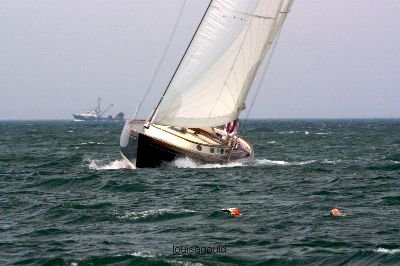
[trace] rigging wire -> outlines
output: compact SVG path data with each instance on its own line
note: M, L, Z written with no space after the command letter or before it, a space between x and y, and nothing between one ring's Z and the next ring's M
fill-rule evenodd
M276 40L272 45L271 51L269 56L267 60L264 68L262 72L262 76L260 82L259 82L256 90L250 105L248 112L247 112L245 117L243 120L242 127L241 125L240 131L242 132L247 124L248 119L256 100L262 84L266 75L267 71L269 68L275 49L278 43L281 32L281 30L279 30L277 34Z
M161 103L177 73L182 63L185 58L188 51L191 46L191 45L197 34L199 29L209 10L213 1L214 0L210 0L206 10L203 15L197 27L195 32L192 37L185 51L182 56L180 61L173 74L164 92L157 105L154 109L149 119L148 118L148 122L152 122L157 110Z
M137 114L141 107L143 103L146 99L148 95L153 87L155 81L159 74L161 67L164 63L166 56L176 32L179 23L181 18L182 18L183 11L185 7L187 0L184 0L175 23L167 44L163 52L163 53L162 57L157 66L153 76L143 97L137 106L135 112L133 116L133 120L136 119Z

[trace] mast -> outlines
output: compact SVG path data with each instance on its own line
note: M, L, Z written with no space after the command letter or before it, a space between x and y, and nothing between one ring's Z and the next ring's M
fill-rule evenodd
M169 88L179 68L189 49L205 17L213 1L214 0L210 0L210 1L198 25L197 26L196 30L191 39L183 55L180 60L180 61L173 74L163 94L158 103L154 109L148 121L150 124L158 108Z
M102 117L107 111L113 107L113 104L112 104L108 106L105 110L101 112L100 117Z
M101 98L99 97L97 101L96 116L98 118L100 118L101 115L100 114L101 111L100 106L101 102Z

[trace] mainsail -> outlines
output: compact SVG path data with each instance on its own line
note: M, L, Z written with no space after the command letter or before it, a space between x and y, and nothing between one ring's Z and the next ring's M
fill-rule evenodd
M271 47L272 43L280 29L289 10L293 0L217 0L212 1L194 38L173 78L152 119L152 123L188 127L196 127L219 126L236 119L239 115L258 68Z

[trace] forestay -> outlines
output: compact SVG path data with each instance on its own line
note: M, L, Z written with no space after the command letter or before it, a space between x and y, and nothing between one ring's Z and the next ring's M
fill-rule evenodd
M157 124L187 127L202 127L222 125L238 117L260 64L268 52L274 39L279 31L293 0L218 0L211 3L197 32L166 92L157 109L152 122Z

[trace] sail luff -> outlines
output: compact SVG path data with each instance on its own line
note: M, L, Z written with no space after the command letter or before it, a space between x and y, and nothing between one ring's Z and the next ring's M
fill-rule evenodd
M273 44L273 42L282 27L281 27L285 19L294 0L284 0L286 1L282 1L282 4L279 10L279 12L276 18L272 18L270 19L274 19L274 24L273 29L276 31L271 31L271 35L270 33L268 40L265 43L262 50L261 54L266 54ZM250 90L250 89L251 84L248 89L246 91L242 101L241 100L240 106L243 106L246 99ZM256 67L257 69L258 70L263 60L259 60ZM252 80L252 84L253 83L255 76L258 73L254 73ZM243 110L239 110L236 118L238 118L240 113Z
M231 68L230 67L229 73L233 73L231 72L234 71L234 68L237 61L238 57L242 51L242 48L240 48L237 53ZM244 41L249 31L251 22L250 22L247 27L245 35L240 46L242 47L244 43ZM217 102L215 102L213 107L210 112L209 115L211 115L214 109ZM227 81L229 77L230 76L228 76L225 81L223 87L227 86ZM222 91L221 89L219 96L218 94L218 98L220 98ZM236 116L235 120L237 118ZM253 19L252 17L251 20Z
M238 118L240 113L243 109L240 107L244 107L245 99L246 99L250 89L255 77L257 71L259 67L262 62L263 57L262 59L257 61L255 65L256 72L255 70L252 74L252 77L250 78L251 82L243 92L244 92L242 98L238 103L237 106L238 104L237 114L235 118L236 119ZM267 41L264 45L261 54L266 54L268 48L272 45L274 37L271 33ZM253 19L258 18L269 19L274 20L274 26L271 28L275 28L277 24L278 20L279 12L278 15L273 17L264 17L256 15L252 15L251 21L252 20L253 22ZM281 10L284 3L282 1L282 6L278 9ZM248 30L247 29L246 34L247 35L248 34ZM249 29L250 28L250 24L248 28ZM242 47L240 50L242 51ZM252 51L252 49L249 50Z
M222 125L237 118L243 105L260 64L268 51L285 18L282 14L290 5L293 0L268 0L256 1L248 0L244 1L238 0L214 0L211 5L197 33L172 81L166 94L160 102L153 120L157 124L181 126L186 127L201 127Z

